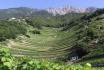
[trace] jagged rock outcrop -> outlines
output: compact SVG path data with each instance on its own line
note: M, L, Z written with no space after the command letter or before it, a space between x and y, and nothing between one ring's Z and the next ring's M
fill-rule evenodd
M62 8L49 8L45 10L48 11L48 12L53 14L54 15L58 15L56 14L60 15L63 15L69 13L86 13L93 12L97 9L93 7L85 8L77 8L70 6L66 6Z

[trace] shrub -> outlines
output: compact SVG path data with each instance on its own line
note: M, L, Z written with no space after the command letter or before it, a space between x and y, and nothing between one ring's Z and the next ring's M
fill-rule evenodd
M33 30L32 33L35 34L40 34L40 31L38 30Z
M4 41L4 40L12 38L12 39L17 38L15 37L19 34L26 34L26 30L27 31L24 24L22 23L20 23L15 21L11 21L1 20L0 23L0 41Z
M1 49L0 50L0 70L91 70L91 64L88 63L83 66L81 65L75 65L61 64L51 61L42 60L38 61L40 60L32 60L27 58L25 59L20 60L22 61L14 59L15 58L10 55L12 54L10 54L8 49L3 48Z

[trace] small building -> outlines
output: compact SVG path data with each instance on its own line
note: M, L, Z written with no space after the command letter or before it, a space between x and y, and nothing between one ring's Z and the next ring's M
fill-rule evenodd
M77 45L73 46L70 50L71 52L69 57L70 61L76 61L80 59L86 55L87 54L88 54L87 50L80 46L80 45Z
M70 59L71 61L75 61L79 59L79 56L77 54L76 56L72 56Z
M10 18L13 20L17 19L13 17L14 18Z
M8 20L10 21L15 20L17 19L13 17Z

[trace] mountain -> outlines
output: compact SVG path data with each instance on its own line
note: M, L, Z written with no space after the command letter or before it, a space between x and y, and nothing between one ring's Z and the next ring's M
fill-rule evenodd
M34 16L50 16L55 15L53 16L58 15L63 15L69 13L84 13L93 12L97 9L92 7L88 8L77 8L70 6L66 6L62 8L55 8L41 9L36 9L24 7L13 8L5 9L0 9L0 18L7 18L16 17L16 18L20 17L24 17L29 16L27 17Z
M56 14L63 15L69 13L87 13L96 11L97 8L92 7L86 8L77 8L70 6L66 6L62 8L48 8L47 10L48 12L53 14L54 15L58 15Z
M20 17L24 17L29 16L27 17L32 16L38 16L36 15L41 16L52 15L46 11L41 9L42 10L38 9L34 9L25 7L20 7L18 8L14 8L4 9L0 9L0 18L7 18L16 17L16 18Z

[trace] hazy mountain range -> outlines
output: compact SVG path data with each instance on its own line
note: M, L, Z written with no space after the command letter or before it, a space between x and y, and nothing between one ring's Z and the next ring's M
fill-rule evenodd
M86 13L93 12L97 9L93 7L85 8L77 8L70 6L66 6L62 8L55 8L41 9L35 9L24 7L13 8L5 9L0 9L0 18L4 18L17 17L21 17L25 16L23 17L28 16L38 16L36 15L40 16L39 15L43 16L50 15L55 15L53 16L58 15L63 15L69 13Z
M52 15L51 14L44 10L35 9L24 7L20 7L18 8L14 8L4 9L0 9L0 18L5 18L16 17L16 18L20 17L33 16L38 16L36 15L40 16L39 15L43 16L46 15L44 16L48 15Z

